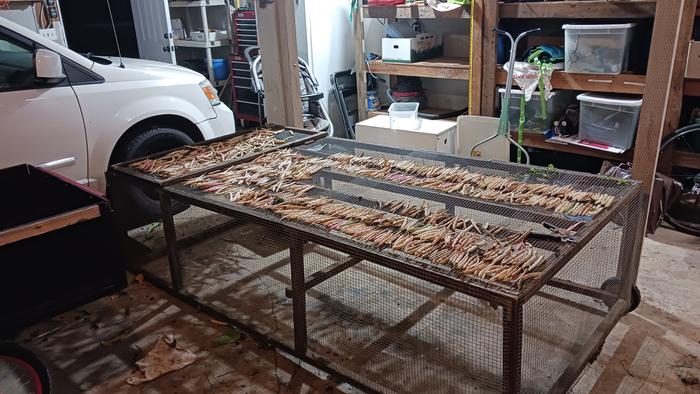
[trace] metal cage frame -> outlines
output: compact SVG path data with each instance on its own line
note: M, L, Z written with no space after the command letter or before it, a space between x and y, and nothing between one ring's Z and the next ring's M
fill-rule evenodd
M562 392L572 385L589 360L595 355L616 323L630 308L631 288L635 285L644 231L644 216L642 212L645 199L640 182L632 181L622 183L597 176L557 170L556 177L581 185L598 185L614 192L616 199L612 206L597 215L578 232L578 242L570 243L539 239L530 241L538 248L552 252L546 261L546 267L539 278L533 280L520 289L455 277L440 266L370 248L358 241L311 226L282 220L274 214L245 207L180 184L171 184L160 189L163 226L171 278L170 283L138 269L156 283L169 289L172 293L257 335L255 329L235 321L219 311L189 295L184 289L180 253L181 242L176 235L172 204L177 201L230 217L239 222L256 223L284 235L289 242L289 265L291 273L291 288L287 293L292 298L294 346L290 347L269 337L262 337L298 357L336 375L365 390L374 391L370 385L333 370L310 357L308 345L306 292L364 260L489 303L502 312L502 392L514 393L522 391L523 333L523 306L546 286L604 301L609 308L603 319L552 387L550 392ZM388 192L407 195L444 204L448 212L454 213L456 206L507 216L534 223L547 221L564 226L574 221L539 208L509 205L428 190L370 178L350 175L334 169L326 169L316 173L312 182L318 187L313 192L362 206L374 206L372 199L333 191L333 182L352 182ZM607 225L618 220L619 215L632 220L632 225L624 226L622 237L631 240L631 253L624 253L620 245L616 277L621 283L612 290L591 287L554 277ZM295 149L306 155L325 155L324 150L334 144L356 151L370 151L407 158L430 160L448 167L457 166L526 176L532 167L515 164L462 158L441 154L414 151L325 137L311 145ZM303 245L308 243L320 245L347 254L348 258L307 276Z

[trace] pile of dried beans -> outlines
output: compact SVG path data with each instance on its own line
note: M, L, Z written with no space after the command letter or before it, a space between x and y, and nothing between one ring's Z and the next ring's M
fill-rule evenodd
M130 164L129 168L165 179L183 175L227 161L238 159L248 155L266 150L285 143L285 139L277 138L277 134L283 131L275 131L264 129L205 145L196 145L186 146L155 159L146 159Z
M604 193L576 190L570 185L559 185L521 182L512 178L471 172L464 168L450 168L434 165L426 165L413 161L396 161L385 158L369 157L360 157L348 154L336 154L328 157L338 163L333 168L346 172L352 175L384 179L392 182L450 193L457 193L472 198L518 205L537 206L574 216L594 216L614 203L614 197Z
M271 154L277 158L272 160L269 154L248 165L235 166L227 170L202 176L185 182L191 187L211 193L227 196L232 202L253 208L274 212L284 220L295 221L344 234L354 239L381 249L386 248L437 264L450 267L456 275L519 287L528 280L539 276L545 257L525 241L528 234L508 232L502 227L476 223L470 219L451 215L444 211L431 211L425 206L415 206L407 202L397 201L382 203L376 208L361 207L329 198L307 195L315 186L296 182L310 178L318 167L328 165L328 159L318 158L304 160L303 156L282 151ZM295 166L300 159L304 165Z

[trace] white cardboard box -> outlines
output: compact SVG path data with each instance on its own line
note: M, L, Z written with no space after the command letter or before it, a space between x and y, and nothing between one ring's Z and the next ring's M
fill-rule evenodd
M442 56L443 50L443 36L439 33L420 33L414 38L382 38L382 60L385 62L394 62L407 63L416 62L436 57Z
M393 129L390 128L390 117L387 115L379 115L356 124L355 132L357 141L367 143L397 147L415 150L419 150L437 152L450 154L454 154L454 135L456 127L456 122L445 120L436 120L422 119L419 128L415 130Z

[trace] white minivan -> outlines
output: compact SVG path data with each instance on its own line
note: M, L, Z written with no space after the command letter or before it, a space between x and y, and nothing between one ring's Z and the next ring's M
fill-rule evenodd
M109 165L186 144L236 132L232 111L219 101L216 90L202 75L188 69L164 63L125 58L123 64L117 59L78 54L0 16L0 168L27 163L50 169L97 190L105 191L105 173ZM135 209L146 211L158 208L148 195L135 192L132 198Z

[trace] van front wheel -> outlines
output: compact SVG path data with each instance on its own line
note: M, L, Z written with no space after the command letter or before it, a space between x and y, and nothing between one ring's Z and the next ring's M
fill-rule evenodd
M193 143L192 139L182 131L165 127L154 127L137 134L123 144L118 155L119 162L128 161ZM139 218L138 222L145 224L156 221L160 219L160 203L157 191L132 185L127 185L117 192L119 196L115 196L116 209L120 215L124 214L132 218L135 216ZM181 203L173 203L173 212L183 212L189 206Z

